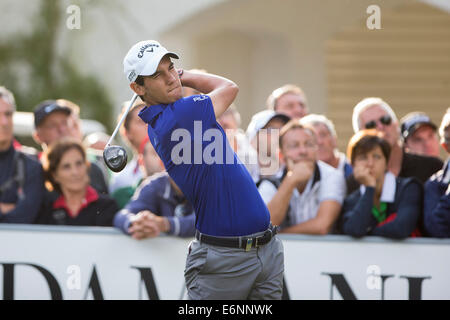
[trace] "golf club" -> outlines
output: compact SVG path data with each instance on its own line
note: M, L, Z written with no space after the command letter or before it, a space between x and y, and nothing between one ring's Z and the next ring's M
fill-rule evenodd
M126 166L127 162L127 155L126 151L123 147L115 145L111 145L112 141L117 133L123 122L138 96L135 92L132 98L129 105L120 120L109 140L103 152L103 157L105 162L109 169L115 172L119 172Z

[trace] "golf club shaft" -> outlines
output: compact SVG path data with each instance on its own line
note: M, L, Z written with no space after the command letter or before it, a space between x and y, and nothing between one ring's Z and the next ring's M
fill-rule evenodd
M126 117L134 103L138 96L135 92L126 110L123 114L119 122L109 140L107 144L107 146L110 146L111 143L118 131Z

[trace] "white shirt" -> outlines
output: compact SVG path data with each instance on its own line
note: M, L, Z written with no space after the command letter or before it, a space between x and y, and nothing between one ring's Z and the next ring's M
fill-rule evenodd
M130 186L133 186L139 182L144 176L140 167L137 160L138 156L134 156L132 160L128 162L124 169L120 172L112 175L110 186L110 194L119 189Z
M346 156L342 152L338 152L337 156L339 159L339 161L337 169L343 172L344 172L344 167L347 162L348 162Z
M290 208L288 213L289 217L289 225L299 224L316 217L319 206L324 201L331 200L342 204L346 193L346 185L344 176L342 171L338 170L327 164L321 161L316 161L317 165L319 169L320 179L315 179L317 175L315 172L308 181L304 190L301 194L296 187L294 190L290 202ZM266 203L270 202L278 190L271 182L264 180L260 185L258 189L264 202Z
M443 170L445 174L445 175L442 180L443 183L445 184L449 184L450 180L450 161L449 159L445 165L444 164Z

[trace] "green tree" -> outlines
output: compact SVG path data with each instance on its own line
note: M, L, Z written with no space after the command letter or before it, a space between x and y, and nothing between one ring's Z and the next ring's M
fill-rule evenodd
M112 106L107 91L103 86L94 76L82 74L72 62L68 59L66 54L57 54L58 34L65 25L62 20L66 17L59 0L41 0L40 8L31 21L33 31L29 34L15 34L0 42L0 84L5 86L13 92L20 111L32 111L35 105L44 100L63 98L73 101L81 107L81 117L98 120L110 130L114 121L111 114Z

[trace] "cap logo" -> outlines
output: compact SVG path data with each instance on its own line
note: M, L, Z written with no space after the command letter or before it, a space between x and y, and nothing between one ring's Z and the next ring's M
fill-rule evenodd
M132 70L128 76L128 78L130 82L134 80L136 75L136 74L135 70Z
M53 104L51 105L50 105L46 107L45 107L44 111L47 113L49 113L53 111L56 107L56 106L57 105Z
M141 47L139 52L137 56L139 57L137 58L142 58L145 51L146 52L153 52L153 47L159 47L159 45L157 44L147 44ZM145 50L148 48L150 48L149 50Z

